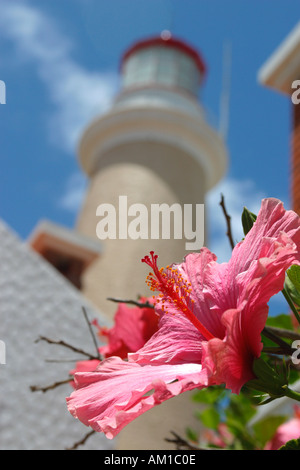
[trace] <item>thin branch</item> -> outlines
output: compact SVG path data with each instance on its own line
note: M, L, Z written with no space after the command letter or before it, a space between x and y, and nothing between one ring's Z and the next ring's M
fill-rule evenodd
M89 321L87 313L85 307L82 307L83 313L84 315L89 328L90 333L92 337L93 342L96 350L97 358L101 361L102 359L100 354L99 349L94 333L93 329L92 329L90 321Z
M44 393L50 390L52 390L58 387L59 386L69 383L72 379L72 377L70 377L67 379L62 381L56 382L48 386L42 387L34 386L30 386L30 390L33 392L40 391Z
M269 331L280 337L289 339L294 340L300 339L300 334L293 330L282 329L282 328L267 326L269 327L267 327Z
M221 199L220 203L219 203L222 208L226 220L227 228L227 232L226 234L229 240L230 245L232 249L234 248L235 244L233 240L231 225L231 217L227 212L225 204L225 202L223 194L221 194Z
M280 338L269 329L269 327L265 327L262 332L263 335L268 338L280 347L285 354L292 355L293 351L294 352L290 345Z
M72 447L64 449L67 450L76 450L80 445L84 445L89 437L95 433L97 431L92 430L86 434L81 440L74 443Z
M166 438L165 439L166 442L172 443L176 445L176 449L179 450L183 448L183 449L194 450L201 450L199 447L195 446L194 446L187 441L181 437L176 433L174 431L170 431L170 432L174 437L174 439Z
M154 308L154 305L148 302L142 303L137 301L131 300L125 300L113 298L107 298L107 300L112 301L118 303L124 303L131 304L137 306L141 308Z
M300 325L300 317L296 307L287 289L283 288L282 291L282 292L290 307L298 322Z
M89 358L90 359L97 359L98 361L98 355L97 357L90 354L65 342L61 340L58 341L52 340L46 337L42 336L41 336L34 342L44 341L50 344L53 344L62 346L72 350L74 352L80 353L81 354Z
M48 363L76 363L82 360L81 358L76 358L74 359L45 359L45 362Z
M278 346L279 347L264 347L262 351L268 354L275 355L282 355L286 354L286 351Z

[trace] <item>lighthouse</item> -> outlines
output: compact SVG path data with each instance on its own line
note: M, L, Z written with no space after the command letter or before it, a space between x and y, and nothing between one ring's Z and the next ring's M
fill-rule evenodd
M206 214L205 197L207 192L216 185L226 172L227 164L226 147L220 134L209 125L200 97L207 73L205 63L201 55L195 48L165 31L160 35L136 42L124 52L120 65L120 88L110 109L87 125L78 146L78 153L80 164L88 179L86 194L74 228L70 230L42 220L31 236L30 245L72 283L100 313L99 319L112 325L117 306L107 298L118 300L137 300L140 295L149 297L153 294L145 282L148 274L147 266L140 261L152 250L157 254L160 268L179 262L190 252L199 250L206 241L206 221L210 214ZM117 439L116 445L119 450L151 449L155 450L174 449L174 444L165 442L172 431L184 437L186 428L200 429L190 391L165 402L140 416L123 429Z
M150 295L145 279L147 273L141 259L152 250L158 255L160 267L181 261L190 250L197 251L205 241L205 195L224 175L227 165L226 149L222 138L207 122L199 97L206 75L206 66L200 53L184 41L173 37L167 30L160 35L136 42L123 55L120 66L121 87L109 111L92 121L84 131L78 149L80 164L88 179L89 183L84 201L76 223L76 231L88 237L101 240L102 248L101 256L85 271L82 281L82 292L111 318L116 308L106 298L137 299L138 295Z

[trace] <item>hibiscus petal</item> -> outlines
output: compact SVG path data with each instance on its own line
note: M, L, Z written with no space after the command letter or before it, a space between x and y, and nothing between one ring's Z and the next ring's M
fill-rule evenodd
M204 339L200 333L188 319L179 312L167 313L163 315L160 321L158 332L153 335L143 348L134 353L128 355L129 361L134 361L140 364L177 364L193 362L200 364L202 356L202 349L201 344Z
M298 246L300 243L300 217L294 212L285 210L282 202L274 198L269 198L262 201L261 209L258 214L257 219L252 228L248 233L243 241L236 245L233 251L231 259L227 265L231 274L231 279L235 279L238 274L247 270L252 262L264 256L263 249L265 242L265 238L272 238L274 241L279 239L282 232ZM298 253L298 261L300 257Z
M126 358L128 353L136 351L141 348L150 337L157 331L158 325L158 317L153 308L128 307L126 303L120 303L115 315L115 325L105 333L108 338L108 344L99 348L100 353L105 357L118 356L122 358ZM142 299L141 302L150 301L147 299Z
M112 357L102 362L97 371L88 373L79 373L75 375L76 390L67 399L68 408L72 415L77 418L86 425L91 427L98 432L104 432L109 440L114 437L130 422L151 408L187 390L208 385L206 374L199 364L168 365L154 366L141 366L135 363L128 363L116 357Z
M78 361L75 368L69 371L69 375L73 376L76 374L75 373L84 371L86 372L95 371L100 363L100 360L94 359L96 360L91 359L93 360L88 360ZM75 388L75 384L74 380L70 380L70 385L74 388Z
M270 298L281 290L284 284L286 270L293 264L299 264L299 255L297 247L285 234L280 234L277 240L264 238L261 245L261 251L263 255L258 260L254 260L247 271L240 274L237 278L237 288L239 289L238 298L240 299L249 298L252 305L258 305L268 302Z
M189 255L186 259L184 269L192 286L196 301L197 317L216 338L203 344L205 365L214 373L214 380L218 383L225 383L227 387L238 393L242 385L253 376L252 369L253 358L259 357L262 347L261 336L268 314L267 301L283 288L285 272L291 264L299 264L300 219L293 211L285 211L281 202L275 199L269 199L263 201L255 224L244 240L235 247L230 262L219 265L207 251Z
M291 250L289 261L291 263L300 261L300 255L298 249L300 242L300 219L295 212L285 210L281 201L271 198L263 201L256 221L244 240L237 244L232 252L232 256L228 263L217 264L207 252L200 253L196 258L193 253L186 258L188 279L191 283L193 291L197 299L197 315L200 321L217 337L222 337L222 328L220 324L220 317L226 310L237 307L238 299L241 295L241 287L247 287L248 283L246 279L248 270L256 269L251 266L261 258L273 258L274 263L279 255L276 251L276 247L285 247ZM282 270L276 286L277 292L282 279ZM242 273L246 273L244 279ZM205 263L206 259L211 261ZM278 280L277 276L274 281Z
M216 298L220 311L223 307L222 323L225 327L225 333L224 338L214 339L205 346L205 360L214 372L214 378L217 383L225 383L227 387L238 393L243 385L253 377L252 368L253 358L259 357L262 348L261 333L265 325L268 314L268 307L267 303L271 297L279 292L283 287L286 271L291 264L299 263L299 255L297 246L288 235L299 241L299 219L295 213L282 211L282 205L272 200L262 205L264 210L260 211L256 233L274 235L270 237L263 237L256 241L252 240L250 247L248 241L241 242L233 252L231 260L227 266L227 271L224 271L224 264L219 271L223 277L223 296L220 300ZM252 256L258 255L258 259L253 258L250 263L247 254L247 247L252 250ZM231 273L241 269L245 262L245 270L238 273L234 282ZM209 274L213 280L217 278L218 265L214 265L215 275L213 277L213 268ZM230 281L232 288L226 302L226 291ZM211 298L219 293L216 288L211 294ZM264 211L270 211L270 218ZM282 228L286 229L288 233L282 232ZM277 232L273 232L276 225ZM237 308L230 308L233 304Z
M216 264L216 256L206 248L202 248L199 253L192 253L187 255L183 264L187 276L187 280L191 283L192 289L192 297L194 301L194 313L201 323L216 337L222 337L224 334L224 328L221 321L221 315L224 311L217 308L217 304L215 300L215 296L219 299L224 297L223 278L222 272L226 269L226 264Z
M245 383L254 378L252 369L254 357L259 357L262 347L260 333L265 323L268 312L268 306L263 306L257 310L254 319L255 323L251 326L251 330L256 339L255 346L255 352L250 346L246 333L247 329L244 323L243 310L233 309L226 311L223 316L222 320L227 331L226 337L223 339L215 338L208 342L203 344L203 358L202 365L210 371L210 379L213 384L225 384L226 388L232 390L232 392L238 394Z

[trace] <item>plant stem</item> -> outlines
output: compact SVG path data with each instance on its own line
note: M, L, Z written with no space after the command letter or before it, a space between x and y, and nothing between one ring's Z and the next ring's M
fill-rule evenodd
M221 194L221 199L220 203L219 203L223 211L225 217L227 228L227 232L226 234L228 238L231 248L232 249L234 249L235 244L233 240L232 230L231 225L231 217L228 213L225 204L225 202L223 194Z
M91 324L89 321L87 313L85 307L82 307L82 310L86 321L92 338L95 348L97 357L100 361L102 360L97 343L94 333L92 329Z
M95 356L88 353L65 342L61 340L57 341L53 340L43 336L41 336L34 342L45 341L49 344L51 344L60 345L72 350L73 351L81 354L89 358L90 359L97 359L98 361L98 356Z
M300 339L300 334L293 330L288 330L281 328L270 326L268 325L267 327L268 331L279 337L284 338L295 340Z
M285 391L285 396L291 398L300 402L300 393L295 391L291 389L287 386L284 386L283 388Z
M149 302L142 303L138 301L132 300L128 300L113 298L107 298L107 300L118 303L124 303L131 304L137 306L141 308L153 308L154 310L154 305Z
M293 351L289 344L287 343L276 335L273 331L268 328L270 327L265 327L262 332L262 334L266 337L270 339L279 346L285 354L291 355Z
M285 288L283 288L282 292L290 307L296 318L300 325L300 317L298 312L289 294Z

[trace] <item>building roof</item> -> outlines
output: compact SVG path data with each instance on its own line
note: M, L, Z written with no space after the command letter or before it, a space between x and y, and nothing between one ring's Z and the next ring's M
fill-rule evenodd
M283 93L291 95L292 91L292 82L295 80L300 78L300 21L285 39L273 53L260 69L258 73L258 78L261 83Z
M70 256L77 256L83 258L87 265L88 265L102 253L102 247L100 241L92 239L81 234L75 231L54 223L52 221L42 220L37 225L30 236L28 242L37 252L42 252L45 246L49 246L57 249L59 247L63 246L64 252L70 254Z
M157 46L161 46L173 48L180 50L191 57L195 62L201 74L204 75L206 72L206 65L204 61L199 52L183 40L175 38L170 34L166 34L162 33L160 36L156 36L148 38L147 39L138 41L132 45L129 49L127 49L123 55L121 62L121 67L127 59L133 54L138 51L145 48Z
M0 450L62 450L70 447L87 433L89 429L73 418L67 410L65 397L69 396L72 390L68 383L45 393L31 391L30 386L48 386L58 381L67 380L69 371L75 366L74 359L81 360L85 358L61 346L48 344L44 341L35 342L39 337L43 336L56 341L62 340L91 353L95 353L93 343L82 310L84 305L90 319L98 318L99 323L108 326L107 322L98 310L84 298L80 292L39 255L17 236L4 222L0 221L0 235L1 239L0 254L0 339L6 344L5 364L0 364L0 425L1 431ZM83 449L112 449L112 444L105 437L97 433L89 438ZM46 362L52 360L59 362Z
M42 256L59 271L71 282L79 289L82 287L82 277L86 269L98 258L102 251L102 247L100 241L85 236L75 231L46 220L42 220L33 231L29 238L28 242L33 249Z

